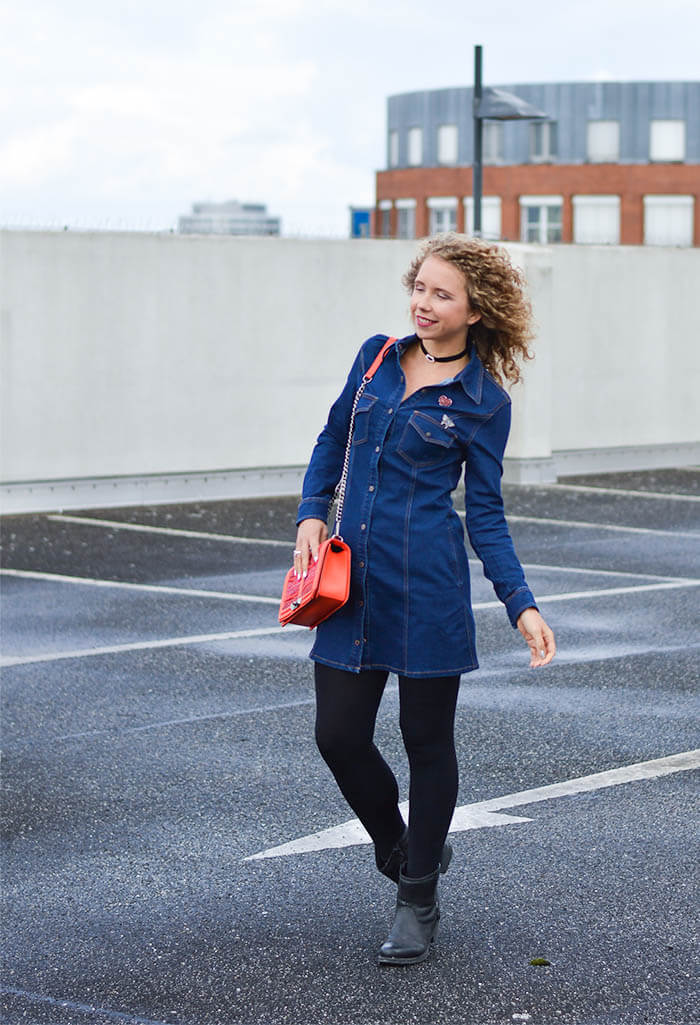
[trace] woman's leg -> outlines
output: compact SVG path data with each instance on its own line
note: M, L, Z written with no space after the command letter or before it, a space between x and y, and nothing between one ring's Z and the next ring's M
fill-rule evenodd
M401 728L410 766L410 805L407 877L417 880L434 872L440 864L443 847L456 803L458 784L458 771L454 740L454 721L460 677L455 676L426 679L399 677Z
M364 671L357 674L315 663L316 707L316 741L321 754L331 770L342 793L371 836L376 846L378 862L389 857L405 827L398 808L398 787L395 777L373 742L376 717L388 674L383 671Z

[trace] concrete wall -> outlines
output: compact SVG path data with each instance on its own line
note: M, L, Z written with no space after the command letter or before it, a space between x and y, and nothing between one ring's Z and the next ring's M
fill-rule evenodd
M143 495L146 501L241 493L241 474L249 491L294 491L312 445L361 341L375 331L402 335L410 330L401 276L416 246L412 241L307 241L137 234L0 232L0 328L2 336L2 479L6 511L126 503L144 480L172 485ZM666 465L699 459L700 323L700 250L513 246L508 247L529 278L539 329L536 360L527 366L527 383L514 389L514 424L507 471L511 479L551 479L564 463L575 471L588 465ZM283 468L270 475L248 470L263 467Z
M669 444L699 440L700 428L700 251L694 249L618 247L580 246L553 250L552 325L552 374L556 385L552 393L552 446L553 450Z

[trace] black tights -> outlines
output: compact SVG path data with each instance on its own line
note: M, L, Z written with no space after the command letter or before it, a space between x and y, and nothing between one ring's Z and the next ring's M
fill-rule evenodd
M315 663L316 703L316 742L342 793L374 841L380 859L385 860L405 828L398 806L399 795L397 781L373 741L377 713L388 675L386 671L366 670L358 674ZM438 866L457 798L458 772L454 741L454 719L460 677L412 678L399 676L400 726L410 767L408 861L407 876L419 878L433 872Z

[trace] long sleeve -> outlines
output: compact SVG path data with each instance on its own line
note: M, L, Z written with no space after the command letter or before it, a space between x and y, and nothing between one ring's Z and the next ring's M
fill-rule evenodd
M466 526L471 545L483 565L485 575L492 583L497 597L504 603L511 623L515 627L519 616L527 607L537 607L534 597L526 582L523 570L516 554L506 521L501 490L502 462L510 427L511 414L509 401L505 401L478 429L469 444L465 472L465 498Z

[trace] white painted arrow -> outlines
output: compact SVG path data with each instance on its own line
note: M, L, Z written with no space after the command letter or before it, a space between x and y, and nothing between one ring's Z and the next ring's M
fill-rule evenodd
M358 819L352 819L338 826L327 829L252 855L243 860L258 860L323 850L372 843L371 838ZM530 819L489 812L474 806L466 806L456 810L451 827L451 832L470 829L521 823L531 821ZM403 816L407 816L408 802L400 805ZM459 818L459 824L454 826L458 813L462 813Z
M593 791L634 781L648 780L672 773L689 770L700 767L700 749L635 764L565 781L547 785L456 808L449 832L457 832L472 829L515 824L533 821L528 818L499 814L500 810ZM251 861L371 843L370 837L357 818L342 824L251 855L244 860ZM405 802L400 808L406 817L409 803Z

